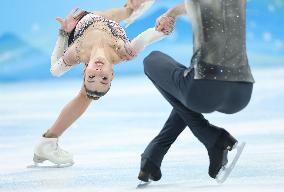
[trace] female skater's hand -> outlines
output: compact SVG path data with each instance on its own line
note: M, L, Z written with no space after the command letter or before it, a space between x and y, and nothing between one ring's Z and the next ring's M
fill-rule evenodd
M175 26L176 22L176 17L169 16L165 14L161 16L156 20L156 30L160 32L162 32L166 35L169 35L173 30Z
M134 48L132 44L128 42L129 43L125 43L124 48L126 52L127 60L131 60L138 55L138 51Z
M136 57L138 53L131 44L132 43L127 42L127 43L116 45L115 48L117 53L122 60L131 60L135 57Z
M76 26L80 19L82 15L83 13L84 15L84 11L80 10L77 8L76 8L70 12L66 17L65 19L59 18L61 17L56 17L56 19L61 25L61 29L68 33L70 33Z

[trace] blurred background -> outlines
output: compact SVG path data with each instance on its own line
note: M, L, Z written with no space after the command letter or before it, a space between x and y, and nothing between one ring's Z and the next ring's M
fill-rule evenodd
M86 10L104 10L113 7L123 6L125 0L74 0L70 1L62 0L38 1L34 0L3 0L1 4L0 51L0 81L3 82L33 80L42 80L52 78L49 72L50 56L57 36L59 25L54 19L57 16L63 17L69 13L74 7L79 7ZM284 17L284 0L248 0L247 5L247 47L250 64L253 69L262 68L278 68L284 66L284 27L283 23ZM186 17L182 17L178 20L176 29L171 36L164 40L149 47L134 60L123 64L116 67L117 75L133 75L142 74L142 59L152 50L160 50L169 54L184 65L189 65L190 58L192 54L192 38L191 27ZM130 39L134 38L137 35L148 28L154 26L156 18L166 11L171 6L181 2L181 0L158 0L150 11L126 30ZM62 78L81 78L82 68L78 67L66 75Z
M159 93L143 73L143 58L153 50L159 50L168 54L181 63L188 66L192 55L192 33L190 24L186 17L179 17L175 31L167 38L150 46L134 60L115 66L116 77L108 94L97 102L93 102L86 113L75 122L60 138L60 146L74 154L76 165L65 169L26 169L26 166L32 163L33 149L38 139L53 123L65 104L69 102L78 92L82 84L82 65L59 78L52 77L49 71L50 65L50 56L57 37L59 25L55 20L56 16L65 17L75 6L88 10L103 10L124 5L124 0L1 0L0 27L0 192L28 192L35 191L62 192L93 191L116 192L135 191L140 162L140 155L148 144L164 125L172 108ZM225 185L219 185L207 175L208 163L207 151L187 128L171 148L162 165L163 177L158 183L154 183L151 191L158 192L165 191L218 192L237 192L241 191L254 192L284 192L284 186L284 36L284 0L247 0L247 46L249 61L256 81L250 104L240 113L229 115L219 113L205 114L206 118L216 126L224 127L240 141L246 141L247 145L241 158ZM170 7L183 0L157 0L153 7L141 18L126 29L130 40L149 27L154 27L156 18L162 14Z

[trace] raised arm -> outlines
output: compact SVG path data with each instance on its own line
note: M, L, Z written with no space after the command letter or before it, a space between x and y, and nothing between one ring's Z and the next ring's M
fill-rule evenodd
M138 35L136 38L131 41L131 46L137 53L142 51L145 47L155 42L156 41L163 39L165 36L170 34L173 30L175 26L177 16L186 14L186 10L185 5L184 3L176 6L170 9L156 20L156 27L154 28L150 28L147 30Z
M176 17L181 15L185 15L187 12L186 13L186 8L184 3L182 3L170 9L165 13L159 17L156 21L156 30L162 32L166 34L170 34L173 30L175 26L176 21Z
M181 3L183 4L180 4L168 10L165 14L167 16L176 17L181 15L185 15L187 13L186 10L185 3Z
M130 46L134 51L136 55L144 50L144 48L148 46L153 43L162 39L167 35L163 33L158 31L154 28L150 28L141 33L131 41Z
M68 46L68 42L69 34L62 30L60 30L58 36L53 52L51 58L51 66L50 71L52 74L53 75L58 77L62 75L71 69L74 62L69 62L73 60L71 59L69 59L65 53L65 49L66 50ZM67 61L68 59L68 63Z
M64 20L58 17L56 19L61 25L57 39L51 58L51 66L50 70L53 75L58 77L62 75L66 72L70 70L75 64L79 63L79 62L75 48L75 46L72 46L68 48L68 44L69 34L75 27L79 20L79 19L84 12L82 11L78 11L78 7L69 14L67 16Z
M156 24L155 28L150 28L140 34L135 38L132 40L130 46L134 51L137 54L142 51L147 46L151 44L164 38L165 36L170 34L173 30L175 26L177 16L186 14L186 11L185 4L180 4L170 9L156 20Z

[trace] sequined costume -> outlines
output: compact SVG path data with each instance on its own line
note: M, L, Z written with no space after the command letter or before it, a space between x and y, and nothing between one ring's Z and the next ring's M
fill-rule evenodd
M74 36L72 42L76 41L79 38L83 35L85 30L92 26L97 30L101 30L107 33L108 33L118 40L119 39L123 40L125 42L129 42L129 40L124 29L116 22L112 20L106 19L105 17L101 16L92 13L88 13L90 14L85 15L78 23L75 29Z
M50 72L55 76L60 76L70 70L74 65L69 65L62 57L64 53L72 44L76 42L80 42L80 38L84 35L85 30L92 26L97 30L101 30L107 33L112 36L115 40L116 43L119 40L123 40L125 43L130 42L123 28L116 22L95 14L86 12L86 13L81 19L78 23L73 31L69 34L65 34L64 32L60 32L51 58L51 67ZM77 63L81 62L78 52L81 51L76 49L77 55Z
M192 22L192 26L194 35L194 55L191 64L195 71L195 79L209 79L229 81L254 82L248 63L246 51L246 11L246 4L244 0L220 0L216 1L200 0L186 0L186 8Z

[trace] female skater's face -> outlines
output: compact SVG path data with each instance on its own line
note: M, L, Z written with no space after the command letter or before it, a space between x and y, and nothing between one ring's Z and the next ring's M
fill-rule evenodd
M95 54L92 57L88 65L85 70L84 78L84 82L86 89L91 90L89 91L104 93L108 91L110 87L112 81L114 77L113 68L113 64L108 61L107 57L105 57L104 50L97 50Z

